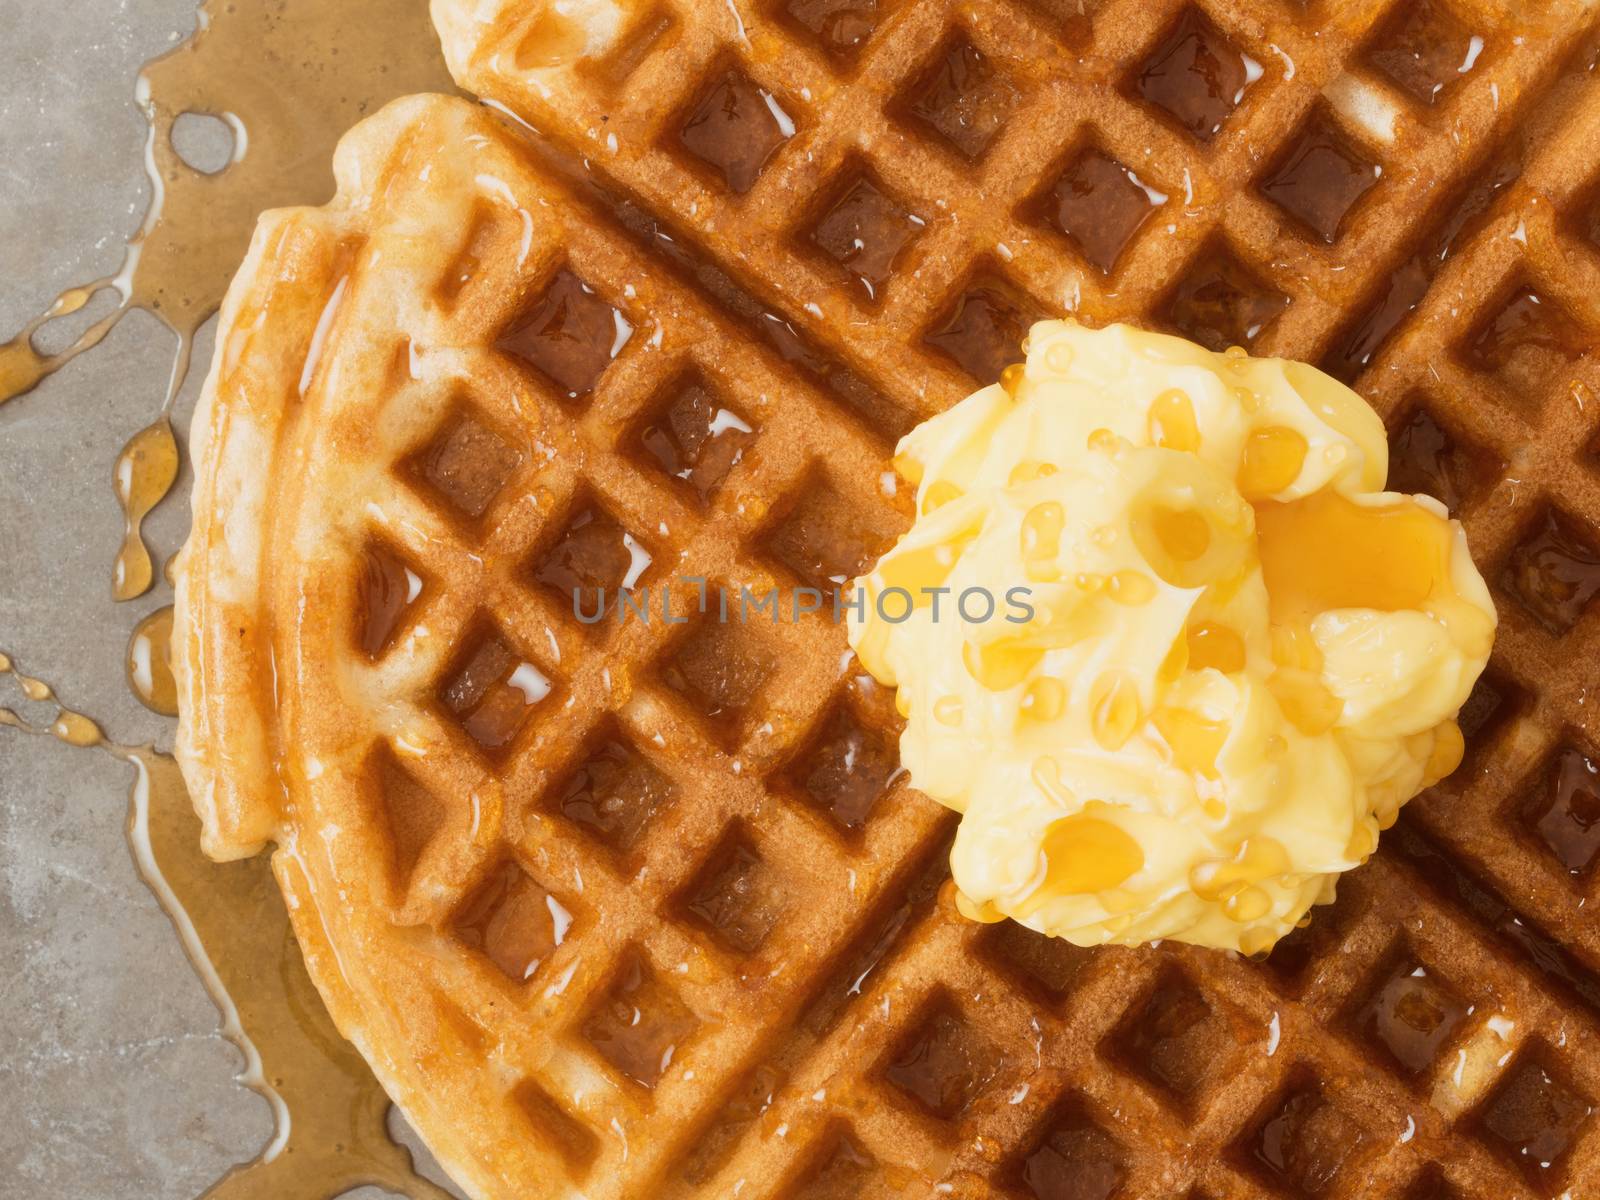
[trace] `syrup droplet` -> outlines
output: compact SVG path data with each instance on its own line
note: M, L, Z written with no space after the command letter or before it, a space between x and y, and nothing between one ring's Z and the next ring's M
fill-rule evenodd
M1465 753L1465 739L1459 726L1454 720L1446 720L1435 728L1435 740L1424 768L1423 787L1430 787L1450 775L1459 767Z
M1376 823L1370 823L1366 820L1358 820L1354 827L1344 853L1346 859L1363 864L1376 849L1378 838Z
M1291 668L1277 670L1267 679L1267 685L1287 719L1306 736L1317 736L1333 728L1343 713L1344 701L1332 693L1312 673Z
M1045 501L1031 507L1023 517L1020 533L1020 547L1028 580L1039 582L1053 582L1061 578L1057 561L1060 551L1060 539L1065 523L1065 512L1060 503L1053 501Z
M1158 508L1152 513L1151 526L1161 546L1171 558L1181 563L1192 563L1204 556L1211 543L1210 528L1204 517L1194 511Z
M1290 870L1291 860L1287 850L1280 842L1270 836L1258 834L1243 840L1232 858L1207 860L1197 864L1190 872L1190 886L1202 900L1220 901L1239 892L1242 887L1284 875Z
M171 647L174 609L169 605L156 610L141 620L134 630L128 645L125 663L126 677L131 691L147 708L166 716L176 716L178 712L177 691L171 664Z
M1201 440L1196 415L1190 397L1180 389L1169 389L1158 396L1152 404L1148 420L1150 441L1156 446L1189 453L1198 452Z
M1106 583L1106 593L1113 600L1124 605L1134 607L1145 605L1152 601L1156 594L1156 587L1150 577L1136 571L1125 570L1116 572L1110 576Z
M1282 426L1270 426L1252 432L1246 442L1237 481L1240 492L1248 500L1259 500L1278 493L1292 485L1300 474L1308 449L1306 439L1296 430Z
M1012 469L1008 478L1008 485L1013 486L1032 482L1037 479L1055 475L1058 469L1052 463L1028 460L1020 463Z
M935 703L933 711L935 719L941 724L952 727L957 727L961 724L964 714L964 706L960 697L953 695L948 695L939 698Z
M86 747L95 745L102 741L102 734L97 724L89 718L79 713L62 708L50 728L51 733L60 740L74 746Z
M1153 715L1152 720L1171 750L1174 763L1182 770L1212 778L1217 776L1217 759L1229 734L1227 722L1208 719L1187 709L1159 708Z
M962 549L971 539L970 535L950 541L909 550L897 550L880 561L876 574L882 583L882 592L898 587L909 593L914 607L919 608L931 604L932 598L928 590L942 585L959 559Z
M1244 669L1246 662L1246 652L1243 640L1237 632L1226 626L1210 622L1202 622L1188 629L1186 639L1189 668L1196 671L1213 668L1227 675Z
M1067 699L1067 691L1062 681L1048 676L1043 676L1033 681L1025 691L1021 710L1032 719L1040 721L1053 721L1059 719L1065 710Z
M1277 935L1270 927L1253 927L1242 932L1240 938L1240 952L1253 959L1265 958L1277 941Z
M1055 897L1099 892L1119 886L1144 866L1144 854L1138 842L1118 826L1102 818L1080 813L1054 821L1045 832L1042 844L1046 865L1046 877L1029 899L1028 908Z
M1070 370L1074 359L1074 349L1070 344L1058 341L1050 346L1045 353L1045 360L1047 365L1051 370L1064 374Z
M164 416L131 438L119 453L114 470L114 488L125 518L125 536L114 565L113 594L118 601L132 600L147 591L153 582L153 563L141 532L142 522L153 507L165 497L176 479L179 459L177 444L169 420Z
M1003 691L1018 685L1043 658L1043 650L1021 645L1013 640L1003 640L979 645L969 642L963 644L963 662L972 678L989 691Z
M1247 885L1225 897L1223 904L1224 914L1236 922L1245 923L1259 920L1270 912L1272 904L1269 894L1262 889L1251 885Z
M924 514L931 513L948 503L961 497L962 493L958 487L946 480L935 480L928 488L923 498L922 509Z

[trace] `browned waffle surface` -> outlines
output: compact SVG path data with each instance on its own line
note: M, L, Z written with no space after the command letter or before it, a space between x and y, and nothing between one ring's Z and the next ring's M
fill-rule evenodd
M1465 4L793 3L762 7L680 3L627 10L607 58L568 70L543 53L552 30L490 24L451 52L463 79L541 128L528 142L460 102L415 99L385 111L346 141L334 206L270 216L230 297L198 440L197 531L180 580L186 755L217 853L238 853L279 832L278 865L311 966L338 1019L454 1172L478 1195L1094 1198L1583 1196L1600 1184L1600 933L1587 915L1600 849L1600 778L1588 724L1600 585L1595 336L1600 332L1600 98L1590 14ZM1318 362L1363 390L1392 422L1394 484L1441 494L1462 517L1501 608L1501 643L1463 720L1471 751L1456 780L1416 802L1333 906L1260 965L1185 949L1094 952L960 919L940 892L950 819L896 775L894 714L827 621L720 623L677 588L682 623L578 623L569 593L692 575L731 587L829 583L866 565L907 519L886 458L898 433L996 373L1035 314L1146 323Z

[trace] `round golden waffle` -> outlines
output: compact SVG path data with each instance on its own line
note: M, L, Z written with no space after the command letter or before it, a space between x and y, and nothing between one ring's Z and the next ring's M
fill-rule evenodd
M1595 402L1600 383L1600 74L1590 10L1469 4L895 3L596 3L582 32L522 5L435 4L457 78L542 131L537 138L461 101L422 97L394 104L345 139L330 207L268 214L228 299L196 435L195 532L179 573L181 752L214 855L249 854L268 841L311 969L338 1022L455 1176L477 1197L1322 1197L1578 1197L1600 1177L1600 932L1587 914L1600 848L1600 765L1587 731L1600 576ZM950 817L896 774L896 718L828 620L721 622L684 583L673 587L673 620L578 622L571 593L694 576L731 589L831 585L866 566L907 520L887 459L897 434L999 372L1032 316L1067 312L1304 358L1353 381L1391 421L1394 486L1440 494L1462 517L1501 608L1500 647L1462 720L1470 750L1458 776L1414 803L1333 905L1260 964L1185 947L1093 951L959 918L941 890Z

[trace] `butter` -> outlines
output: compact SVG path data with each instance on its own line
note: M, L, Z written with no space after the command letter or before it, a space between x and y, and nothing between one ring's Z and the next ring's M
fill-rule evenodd
M917 521L859 585L868 602L850 616L850 641L868 672L893 688L907 722L900 753L915 785L963 815L951 859L962 910L979 919L1009 918L1080 945L1175 940L1255 954L1266 951L1316 904L1332 900L1338 875L1364 862L1405 801L1455 768L1463 750L1455 717L1487 660L1497 621L1462 531L1436 500L1384 492L1388 447L1380 418L1352 391L1306 364L1210 352L1182 340L1120 326L1094 331L1070 322L1040 322L1028 336L1026 362L904 437L895 466L916 487ZM991 620L962 620L952 601L968 591L1002 600ZM875 604L892 587L911 593L911 604ZM1002 602L1021 587L1026 615Z

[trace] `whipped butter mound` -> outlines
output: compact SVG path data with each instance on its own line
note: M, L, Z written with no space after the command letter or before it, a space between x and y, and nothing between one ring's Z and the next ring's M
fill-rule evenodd
M916 786L963 814L951 861L964 913L982 920L1006 917L1081 945L1170 939L1261 954L1333 893L1338 874L1364 862L1405 801L1458 766L1463 740L1454 719L1489 657L1495 614L1460 527L1433 498L1384 492L1388 451L1381 420L1353 391L1303 363L1210 352L1182 340L1119 326L1093 331L1069 322L1043 322L1028 335L1026 363L904 437L895 465L917 487L917 522L863 582L868 602L850 620L850 642L908 719L900 754Z

